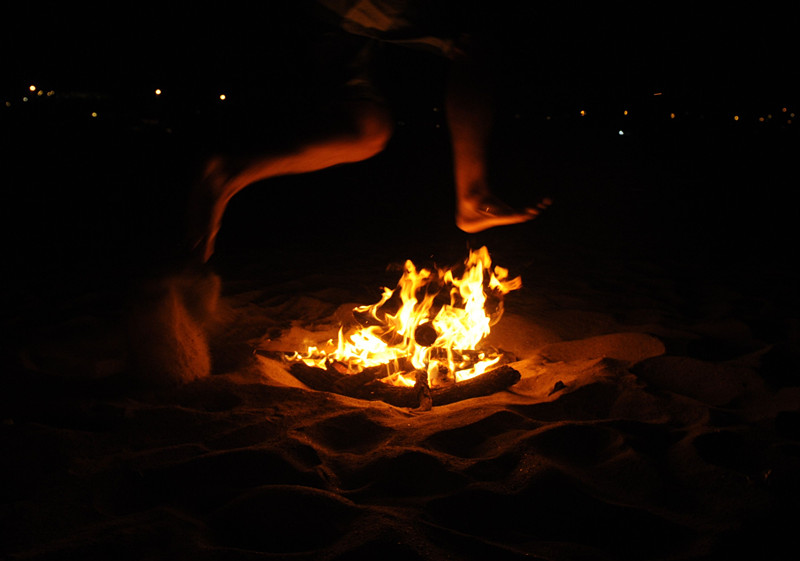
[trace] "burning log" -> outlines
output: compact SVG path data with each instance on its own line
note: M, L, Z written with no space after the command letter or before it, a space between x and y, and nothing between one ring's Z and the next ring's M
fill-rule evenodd
M341 374L335 371L309 366L301 362L295 362L290 367L290 372L300 381L312 389L334 393L363 400L380 401L399 407L416 408L428 410L433 406L444 405L467 399L489 395L506 389L520 380L520 373L509 366L505 365L469 380L445 386L430 388L427 383L427 374L423 371L415 371L416 383L413 387L395 386L383 383L378 379L382 373L372 370L353 375Z
M485 396L504 390L518 382L521 378L520 372L507 365L503 365L498 368L466 381L447 386L432 389L431 394L433 405L443 405L471 398Z
M334 392L344 395L348 395L348 392L357 392L359 387L372 382L378 381L382 378L386 377L389 373L386 365L376 366L377 367L366 368L363 372L356 374L344 374L334 385Z
M429 411L432 407L432 401L431 390L429 386L427 372L422 370L417 370L415 373L415 388L419 405L418 408L423 411Z
M453 356L462 360L474 363L484 359L489 355L500 356L500 364L505 364L517 360L514 354L507 351L501 351L489 352L482 350L466 349L462 350L458 349L454 349L450 351ZM446 359L448 355L448 350L443 348L436 347L431 349L430 358L441 360Z
M416 343L426 347L432 346L438 337L439 335L430 322L419 324L415 331L414 336Z

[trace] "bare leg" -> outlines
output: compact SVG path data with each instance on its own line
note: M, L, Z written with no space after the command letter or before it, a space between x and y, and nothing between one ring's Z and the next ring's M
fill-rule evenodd
M456 225L465 232L473 233L497 226L521 223L532 219L549 204L549 200L542 201L536 208L514 209L493 196L487 181L487 147L493 116L492 102L485 70L487 61L476 58L481 53L467 53L467 55L456 57L453 62L446 95L446 115L451 137L454 163L456 198Z
M298 148L284 152L265 154L253 157L217 156L208 161L203 178L194 190L190 206L188 224L189 243L193 254L205 263L213 255L215 241L227 205L234 195L250 184L276 176L306 173L345 163L358 162L369 158L383 150L392 133L392 126L387 110L374 101L361 100L344 103L344 110L350 121L345 129L321 134Z

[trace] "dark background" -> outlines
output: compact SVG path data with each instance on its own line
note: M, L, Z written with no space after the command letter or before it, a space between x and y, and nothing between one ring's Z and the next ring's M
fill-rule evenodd
M497 126L492 143L492 180L496 192L513 204L531 204L543 197L553 198L553 208L532 223L466 237L452 225L452 173L442 105L447 62L433 55L392 46L384 48L380 82L395 114L396 132L387 150L372 160L304 176L280 178L240 193L230 205L212 264L221 267L237 253L285 261L324 259L354 252L372 253L387 261L451 250L459 260L465 244L489 243L498 248L569 245L614 252L626 258L691 261L710 271L783 271L793 249L790 244L796 213L789 201L796 181L797 126L789 116L797 110L791 14L765 6L720 10L674 5L641 5L635 8L522 5L516 3L469 4L482 27L492 31L498 72ZM0 90L4 179L3 231L10 281L24 286L64 284L65 279L128 278L181 262L178 241L185 198L205 155L228 138L278 141L305 99L292 93L298 84L313 83L314 71L306 70L308 39L322 28L306 16L301 3L273 2L177 7L145 2L88 7L64 3L40 3L4 20L4 70Z
M574 97L624 97L657 90L710 102L777 101L773 96L796 94L791 71L796 66L793 32L796 12L766 4L744 8L707 8L678 3L660 5L614 6L549 5L541 2L453 2L453 19L472 21L463 25L492 30L505 55L525 65L515 71L514 82ZM17 9L4 22L4 79L32 82L51 81L66 89L129 90L137 84L149 91L148 80L188 85L203 83L225 86L224 80L253 73L256 60L269 65L272 58L297 56L300 46L290 43L313 26L309 0L295 2L217 3L189 7L149 2L124 2L103 6L48 2Z

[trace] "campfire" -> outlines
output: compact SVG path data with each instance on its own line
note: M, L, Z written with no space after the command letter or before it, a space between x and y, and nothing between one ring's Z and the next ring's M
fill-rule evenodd
M490 330L502 317L504 295L522 286L520 277L509 278L508 270L492 264L487 247L471 252L462 267L419 269L409 260L405 262L403 275L394 289L384 288L380 300L376 304L355 307L350 324L341 326L337 338L281 357L291 364L290 371L295 377L312 388L364 399L379 399L395 405L428 409L432 406L495 392L519 381L519 373L506 365L514 358L483 343Z

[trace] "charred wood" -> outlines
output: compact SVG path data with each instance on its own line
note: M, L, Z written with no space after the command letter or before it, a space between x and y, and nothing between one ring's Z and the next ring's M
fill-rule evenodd
M300 381L312 389L331 392L359 399L384 402L398 407L419 408L426 410L433 406L448 404L467 399L489 395L505 389L519 381L520 373L509 366L505 365L470 380L446 386L430 388L427 383L427 374L423 371L415 371L416 381L415 387L403 387L386 384L380 381L375 371L355 380L357 375L346 375L310 366L299 362L291 365L290 372ZM354 380L343 381L343 377Z

